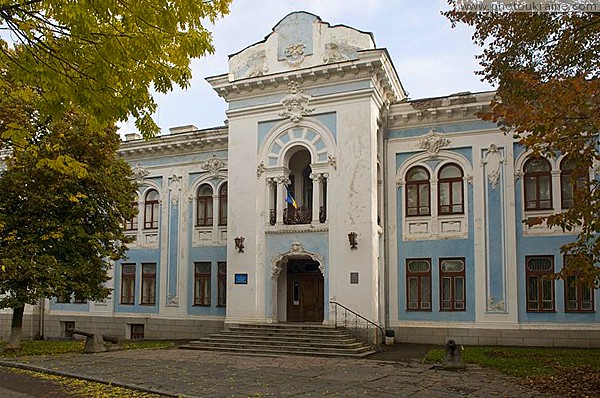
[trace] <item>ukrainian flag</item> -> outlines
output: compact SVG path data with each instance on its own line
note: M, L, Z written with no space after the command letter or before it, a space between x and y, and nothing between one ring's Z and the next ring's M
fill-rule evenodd
M286 188L287 194L286 199L285 199L287 203L291 205L296 209L298 208L297 202L295 200L292 196L289 191L290 190Z

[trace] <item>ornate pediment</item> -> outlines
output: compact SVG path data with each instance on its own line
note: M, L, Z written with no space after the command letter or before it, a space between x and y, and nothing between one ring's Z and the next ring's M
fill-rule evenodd
M311 252L305 250L299 242L293 242L290 247L289 251L277 255L272 258L271 273L271 279L277 279L281 272L283 265L287 264L288 260L291 258L309 258L319 263L319 269L324 276L324 258L319 254Z
M435 130L431 129L429 133L421 139L418 143L418 147L426 151L430 157L437 157L439 152L441 148L450 145L450 140L444 137Z

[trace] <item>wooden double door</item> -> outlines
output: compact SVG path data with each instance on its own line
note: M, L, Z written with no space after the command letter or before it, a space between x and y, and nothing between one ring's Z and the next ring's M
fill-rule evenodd
M287 322L322 322L324 317L324 279L317 262L310 260L289 260L288 264L287 277L288 282L287 289Z

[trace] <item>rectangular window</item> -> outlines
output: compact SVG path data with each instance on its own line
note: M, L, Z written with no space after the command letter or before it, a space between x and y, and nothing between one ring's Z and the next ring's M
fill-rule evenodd
M555 312L554 281L551 277L554 273L554 256L527 256L525 262L526 278L527 311L532 312Z
M136 268L135 264L122 264L121 269L122 269L121 276L121 294L120 303L123 304L134 305L135 285L135 276Z
M465 311L465 258L447 258L445 259L440 259L440 311Z
M156 301L156 264L147 263L142 265L142 273L141 288L142 292L141 303L143 305L154 305Z
M567 275L565 281L565 287L564 291L565 295L565 312L594 312L594 289L582 282L577 274L572 275ZM565 256L563 260L566 268L569 257Z
M142 324L131 324L130 327L131 327L130 334L132 340L140 339L144 339L144 325Z
M406 273L407 289L407 310L416 311L431 311L431 259L407 259Z
M217 288L217 293L218 297L217 306L222 307L226 307L226 300L227 278L227 262L219 262L217 265L218 269Z
M67 338L72 338L73 336L73 330L75 330L75 322L73 321L65 321L64 323L63 321L64 327L64 337Z
M211 306L211 262L198 262L194 264L195 271L194 280L194 305L201 306Z

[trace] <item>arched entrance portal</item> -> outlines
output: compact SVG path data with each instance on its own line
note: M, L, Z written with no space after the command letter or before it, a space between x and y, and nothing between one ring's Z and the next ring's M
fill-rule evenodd
M323 322L324 308L324 279L319 267L318 262L310 259L290 259L287 264L287 322Z
M294 242L288 252L280 254L273 258L271 274L272 283L273 303L272 313L274 322L313 322L320 323L324 322L325 298L325 282L324 278L325 270L323 257L315 253L305 251L299 243Z

